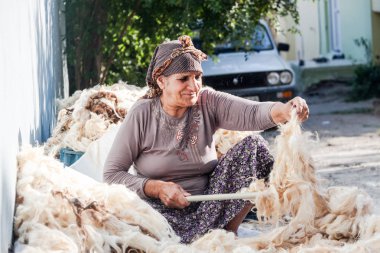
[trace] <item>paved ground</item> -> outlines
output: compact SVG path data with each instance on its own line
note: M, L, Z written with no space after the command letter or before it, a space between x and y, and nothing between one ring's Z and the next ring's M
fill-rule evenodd
M366 190L375 201L375 212L380 215L380 117L374 115L373 110L372 100L353 103L346 102L347 94L349 87L341 83L326 83L313 90L310 90L302 95L308 102L310 109L310 118L303 126L306 131L310 131L318 133L320 139L312 151L319 177L324 179L322 184L328 186L333 185L356 186ZM269 141L273 146L273 138L277 133L274 131L264 134Z

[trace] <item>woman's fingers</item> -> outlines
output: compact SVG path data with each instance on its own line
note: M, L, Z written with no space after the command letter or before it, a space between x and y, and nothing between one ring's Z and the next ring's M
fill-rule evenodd
M185 191L182 187L177 184L171 182L167 182L161 189L159 196L159 197L164 204L165 205L169 207L176 208L183 208L189 205L190 204L185 197L186 196L191 195Z
M296 110L296 112L298 116L301 121L306 121L304 120L308 119L309 114L309 110L308 106L306 102L303 98L299 97L296 97L294 98L288 102L290 104L291 108L292 109Z
M183 208L187 207L189 204L189 203L185 197L182 193L179 192L174 195L170 197L169 196L167 200L164 204L169 207L182 209Z

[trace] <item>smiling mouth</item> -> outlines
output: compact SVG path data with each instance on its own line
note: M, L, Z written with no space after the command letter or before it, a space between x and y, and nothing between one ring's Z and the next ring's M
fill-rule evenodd
M186 96L196 96L196 93L184 93L181 95Z

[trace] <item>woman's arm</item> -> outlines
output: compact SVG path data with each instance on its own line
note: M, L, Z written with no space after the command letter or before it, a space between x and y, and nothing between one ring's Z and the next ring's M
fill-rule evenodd
M201 94L201 105L206 105L203 107L207 115L205 117L211 120L216 129L221 128L229 130L248 131L253 131L264 130L276 126L276 123L272 120L270 112L275 103L273 102L258 102L231 95L231 94L216 91L208 89L204 89Z
M103 174L103 180L108 183L113 183L122 184L131 190L135 191L140 197L145 197L144 190L143 192L144 185L148 179L141 176L136 176L129 173L128 171L130 167L137 158L141 150L140 144L142 137L140 133L141 123L141 115L132 108L128 113L121 126L115 138L112 146L105 162Z
M275 126L280 123L283 123L290 119L291 108L295 108L302 120L306 120L308 116L308 108L305 100L299 97L294 98L286 103L276 102L259 102L253 101L221 92L205 89L201 95L201 104L206 104L206 110L210 118L214 120L216 128L223 128L229 130L251 131L264 130Z

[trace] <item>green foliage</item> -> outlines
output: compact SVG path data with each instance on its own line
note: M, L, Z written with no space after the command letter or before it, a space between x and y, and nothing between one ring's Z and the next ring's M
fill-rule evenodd
M351 92L349 96L349 100L353 101L357 101L371 98L376 97L380 98L380 65L375 63L372 59L372 55L371 46L368 40L363 38L355 39L355 44L360 47L364 47L366 57L368 63L363 65L358 66L355 70L355 77L352 83L352 88Z
M145 74L155 47L165 40L174 39L185 33L193 37L199 37L202 42L202 49L208 54L212 52L215 45L226 40L243 41L250 37L256 24L260 18L270 17L274 19L278 16L291 15L298 23L297 0L131 0L127 1L119 0L65 0L66 11L67 47L68 62L71 91L88 87L100 83L113 83L119 80L126 80L130 83L144 85Z
M371 98L376 97L380 98L380 65L369 63L371 64L362 65L358 66L355 71L355 78L352 84L352 90L350 94L350 100L357 101Z

